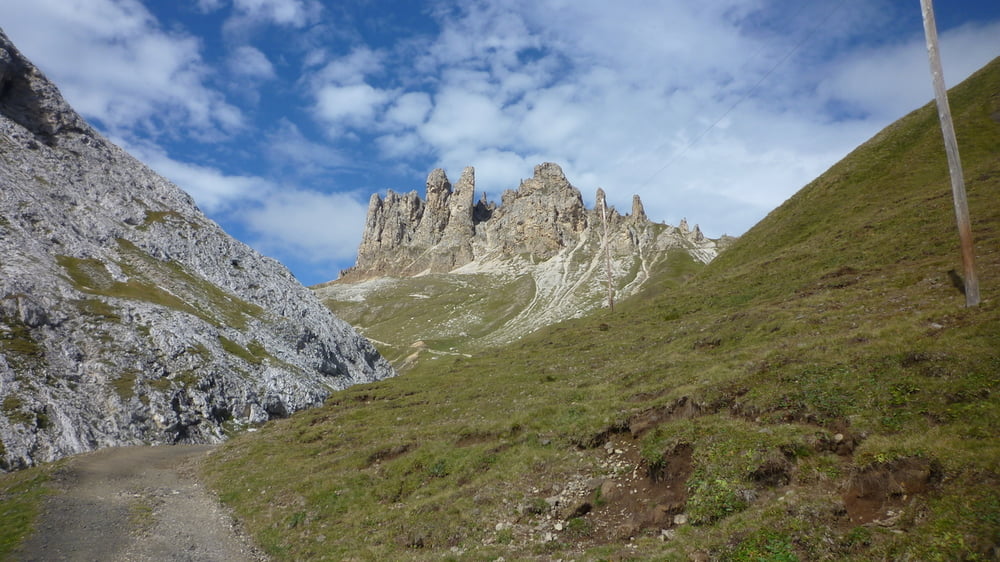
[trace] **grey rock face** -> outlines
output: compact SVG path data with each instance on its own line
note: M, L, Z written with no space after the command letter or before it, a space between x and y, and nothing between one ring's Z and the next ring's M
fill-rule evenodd
M188 195L103 138L68 107L56 88L0 33L0 409L0 469L9 470L101 447L144 443L213 442L224 439L227 430L321 403L333 390L394 375L394 371L367 341L333 315L281 265L233 239L200 212ZM407 244L405 224L419 218L424 204L414 195L379 202L398 215L391 221L371 203L369 229L377 216L387 246Z
M390 190L384 198L372 195L356 266L342 272L340 281L348 283L389 276L406 277L429 273L444 273L474 262L495 261L520 256L534 263L543 262L578 247L601 247L604 235L600 202L593 210L585 208L581 194L567 179L559 165L544 163L535 167L533 177L522 181L517 189L504 191L500 206L482 199L474 204L474 169L466 168L454 191L443 170L434 170L428 177L426 202L413 191L402 198ZM719 242L704 237L699 228L689 231L685 220L678 228L654 224L647 218L640 198L634 195L631 214L622 216L613 208L606 209L609 251L618 256L631 256L677 248L684 249L703 262L709 262L721 248ZM599 190L598 201L604 201L603 192Z
M401 367L417 360L429 342L453 342L454 347L433 350L440 353L487 348L512 342L542 327L583 315L637 293L670 262L683 263L693 259L706 264L733 241L727 237L717 240L704 237L700 230L650 222L638 197L633 198L631 214L623 215L607 206L604 191L597 189L596 208L587 210L579 191L569 183L559 166L549 163L536 166L533 177L522 181L518 189L504 192L501 206L480 198L469 211L469 195L474 189L474 173L467 168L453 192L435 191L435 199L448 201L448 222L442 221L444 206L439 204L434 229L426 230L420 214L411 211L424 203L414 192L402 200L390 191L384 199L374 195L356 266L342 273L341 279L315 288L316 293L334 309L356 317L361 328L375 330L381 340L413 351L399 356ZM393 332L407 335L408 341L394 341L379 319L381 309L393 318ZM427 321L425 300L443 296L433 321ZM448 184L442 170L431 173L430 187ZM396 314L412 304L418 315Z

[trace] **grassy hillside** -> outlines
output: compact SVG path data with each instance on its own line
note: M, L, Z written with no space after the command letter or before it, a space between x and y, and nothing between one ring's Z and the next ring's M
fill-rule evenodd
M326 405L235 438L211 459L205 474L270 553L279 559L659 559L802 560L825 559L989 559L1000 546L1000 196L1000 60L951 92L977 244L983 304L967 310L955 278L961 267L946 164L934 109L926 106L886 129L787 201L691 281L667 291L651 282L644 293L605 313L553 326L512 345L469 357L445 357L421 362L405 376L337 393Z
M606 302L605 275L599 245L593 241L580 248L570 249L542 264L531 264L518 258L482 264L476 272L432 274L406 278L385 278L357 283L333 282L313 287L314 292L337 316L350 323L376 344L380 352L403 373L417 361L433 356L462 356L506 343L538 328L604 306ZM645 278L638 279L640 272L651 271L656 273L660 285L677 285L705 267L684 249L675 248L652 258L644 255L615 256L615 268L622 273L616 278L616 294L633 293ZM652 225L658 230L670 227Z
M480 273L467 275L431 274L413 278L383 279L366 282L363 297L355 299L332 298L328 292L333 285L314 287L314 291L337 316L352 324L376 344L380 352L399 369L409 364L411 357L424 351L442 356L475 350L479 341L488 337L523 311L535 295L535 285L530 276L514 277L510 275Z

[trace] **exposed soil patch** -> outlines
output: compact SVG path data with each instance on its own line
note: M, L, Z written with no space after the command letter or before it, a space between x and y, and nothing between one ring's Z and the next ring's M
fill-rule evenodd
M680 444L663 456L663 461L653 466L641 458L638 449L628 437L619 435L611 439L604 448L608 458L602 463L616 475L605 480L596 491L591 506L586 515L592 521L590 538L597 542L610 542L626 540L647 529L660 530L673 528L678 522L674 518L683 512L687 499L686 483L692 472L692 447L687 444Z
M927 492L935 484L940 481L940 470L931 462L925 459L903 459L887 465L883 465L855 474L851 479L843 496L844 505L853 524L863 524L873 522L892 523L891 519L898 516L902 508L914 494Z
M640 437L647 431L666 422L693 418L703 414L705 409L693 400L685 396L677 400L671 405L654 408L635 415L630 418L628 424L628 429L633 439Z
M664 424L680 420L693 419L728 409L732 416L760 423L759 412L749 411L735 404L698 402L684 396L672 403L647 409L575 443L580 450L597 456L592 470L558 483L531 489L534 496L518 507L519 518L495 524L497 535L484 542L526 546L560 541L584 548L595 545L630 545L633 538L653 535L667 541L675 539L677 527L693 523L688 512L689 493L688 482L694 472L694 446L684 441L663 452L658 462L652 463L643 457L639 445L642 436ZM941 479L941 469L932 461L917 458L901 460L859 472L853 465L853 452L866 436L852 433L846 420L834 420L822 426L809 419L794 420L825 429L805 438L803 442L757 449L753 464L745 474L747 489L739 491L741 499L749 504L760 502L782 502L790 514L799 513L837 528L854 529L863 526L899 527L915 495L929 492ZM462 436L456 445L478 444L478 435ZM799 481L800 460L809 458L804 481ZM847 480L838 474L855 473ZM730 395L739 396L738 388Z
M199 459L213 449L212 445L179 445L174 446L112 448L70 458L64 467L55 473L52 482L57 491L45 504L36 531L14 555L18 560L197 561L249 561L266 559L238 530L233 520L195 478L194 468Z

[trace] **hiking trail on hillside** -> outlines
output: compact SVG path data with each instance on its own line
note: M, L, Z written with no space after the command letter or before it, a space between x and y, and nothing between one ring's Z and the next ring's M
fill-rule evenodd
M45 503L35 531L13 555L20 560L213 561L258 561L267 559L236 526L234 520L196 478L195 469L198 462L213 449L214 445L177 445L173 446L111 448L72 457L54 473L51 484L56 490Z

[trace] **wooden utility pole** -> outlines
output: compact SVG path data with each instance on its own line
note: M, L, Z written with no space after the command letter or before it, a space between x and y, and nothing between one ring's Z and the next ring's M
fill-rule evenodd
M944 82L938 46L937 33L932 0L921 0L923 20L934 90L949 167L956 215L961 243L961 249L964 273L964 284L967 307L977 307L980 301L978 280L975 269L975 255L967 200L958 146Z
M612 269L608 236L607 211L606 196L602 188L598 188L597 196L601 207L603 230L603 247L605 260L607 281L608 302L611 313L614 311L614 295Z

